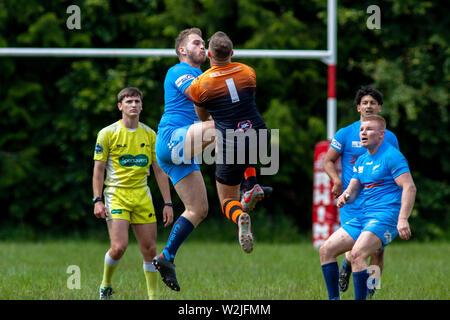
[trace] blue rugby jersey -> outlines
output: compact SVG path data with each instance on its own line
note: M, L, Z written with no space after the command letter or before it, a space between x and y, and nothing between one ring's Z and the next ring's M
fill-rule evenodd
M343 189L345 190L348 186L353 174L353 167L359 157L368 150L362 146L359 135L361 122L358 120L352 124L337 131L331 143L331 147L337 151L341 155L342 175ZM384 141L392 145L399 150L398 140L394 134L386 128L385 133L385 137Z
M367 214L386 214L389 222L396 224L401 205L402 189L396 184L395 179L402 174L410 171L407 160L401 152L388 143L383 142L375 154L365 153L358 158L353 169L353 178L359 180L363 187L364 199L364 212Z
M165 105L163 114L158 127L158 132L167 128L178 128L192 124L197 121L200 121L197 116L193 105L193 101L187 98L183 93L186 89L196 77L202 73L201 68L195 68L184 62L180 62L168 70L164 84L164 95Z

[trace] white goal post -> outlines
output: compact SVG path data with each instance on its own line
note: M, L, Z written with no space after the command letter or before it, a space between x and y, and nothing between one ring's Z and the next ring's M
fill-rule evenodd
M234 57L243 58L274 58L297 59L313 59L320 60L328 65L328 83L327 106L327 136L328 140L332 139L336 130L336 79L337 45L337 0L327 0L327 50L273 50L251 49L238 49L234 50ZM106 58L129 57L176 57L175 49L122 49L76 48L39 48L11 47L9 48L0 48L0 57L93 57Z

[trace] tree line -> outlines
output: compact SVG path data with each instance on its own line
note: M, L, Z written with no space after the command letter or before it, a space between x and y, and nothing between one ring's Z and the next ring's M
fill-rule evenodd
M1 230L29 226L37 230L58 230L63 232L95 228L99 225L92 213L92 186L93 153L97 131L120 118L115 95L125 86L139 87L144 95L144 108L141 120L156 130L164 107L163 84L166 71L177 62L177 58L26 58L0 57L0 92L3 100L0 106L0 200L4 208ZM444 1L389 0L377 1L381 17L379 29L368 28L367 19L371 16L366 11L373 1L338 1L338 52L337 75L338 128L348 125L359 118L353 99L359 86L371 84L384 93L383 115L387 120L388 128L397 135L401 150L408 160L418 191L411 222L412 230L419 239L449 238L450 216L447 201L450 197L449 124L449 93L450 73L449 24ZM203 31L205 40L218 30L226 32L233 41L236 49L297 49L326 50L326 1L252 0L158 0L126 1L88 0L72 1L0 0L0 47L173 48L175 38L180 30L194 25ZM312 211L312 172L314 145L326 137L326 101L327 79L326 66L317 60L262 59L234 59L254 67L257 77L257 106L269 128L279 129L280 165L278 174L271 176L259 176L260 182L274 187L274 194L259 210L260 214L274 223L288 217L300 232L310 232ZM209 197L211 216L221 216L220 207L215 201L214 166L202 166ZM80 28L69 29L67 8L75 3L80 9ZM150 183L156 208L163 202L152 178ZM181 211L180 203L173 192L178 215ZM206 70L210 66L206 61L202 68Z

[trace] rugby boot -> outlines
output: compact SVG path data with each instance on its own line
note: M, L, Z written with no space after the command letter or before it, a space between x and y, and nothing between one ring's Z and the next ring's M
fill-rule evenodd
M241 198L241 202L243 209L244 212L251 212L254 208L257 202L261 201L264 197L264 193L263 189L258 185L260 184L255 184L253 188L243 193Z
M177 280L175 270L175 265L171 262L167 260L163 257L159 255L155 257L154 256L153 263L156 268L160 273L163 281L168 287L175 291L180 291L180 287Z
M99 299L102 300L113 300L113 292L114 294L112 287L100 287L99 292Z
M264 193L264 198L266 198L272 194L273 190L273 188L269 186L261 186L262 189Z
M343 292L347 291L349 285L349 281L351 273L351 271L346 271L342 266L339 272L339 286L341 291Z
M245 212L244 212L239 216L238 221L238 236L239 242L242 248L246 253L250 253L253 251L254 243L253 236L251 232L251 225L250 216Z

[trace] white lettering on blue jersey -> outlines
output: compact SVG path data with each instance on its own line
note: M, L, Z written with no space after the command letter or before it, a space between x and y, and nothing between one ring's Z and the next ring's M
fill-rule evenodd
M187 74L180 76L175 82L176 86L179 87L180 87L185 83L191 79L194 79L194 76L191 74Z
M340 143L335 139L333 137L331 144L331 146L335 147L336 149L341 150L342 147L341 143Z

